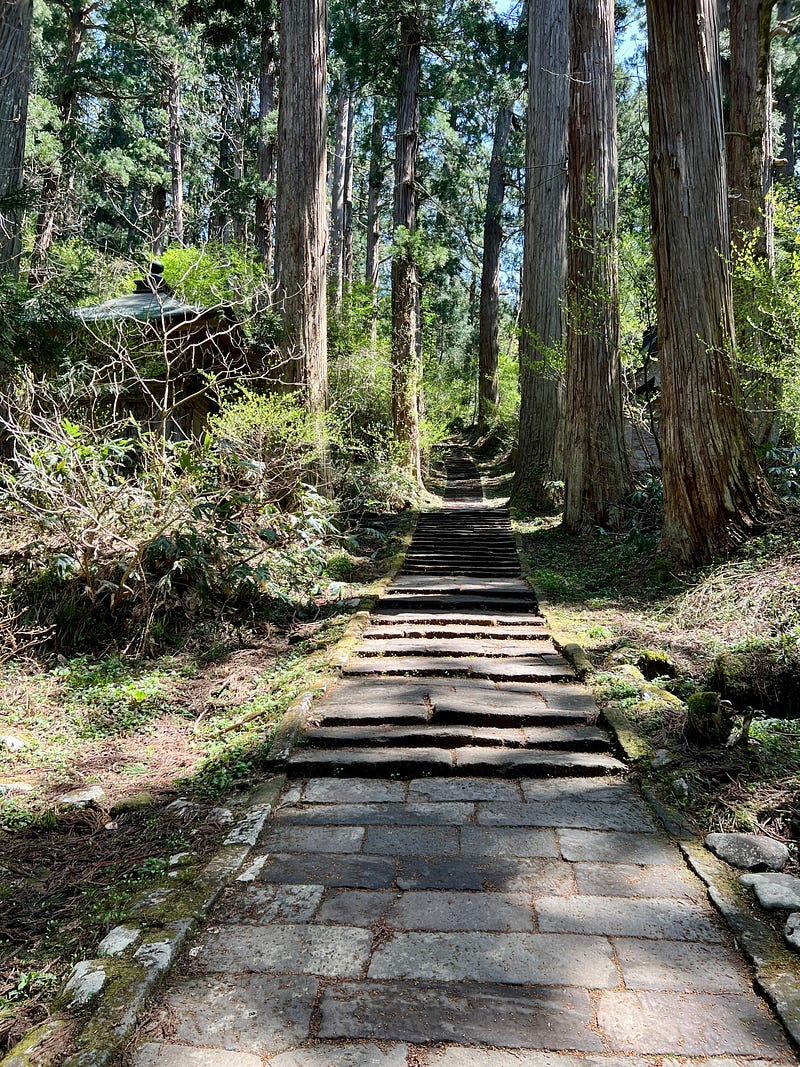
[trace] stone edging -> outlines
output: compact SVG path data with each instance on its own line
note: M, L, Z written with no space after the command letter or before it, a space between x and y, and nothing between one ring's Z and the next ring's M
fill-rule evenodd
M54 1062L51 1049L57 1036L70 1034L77 1050L62 1061L62 1067L105 1067L113 1063L131 1037L149 997L168 974L183 945L205 919L227 885L236 877L248 881L248 870L242 870L285 785L285 776L279 775L267 780L250 794L241 818L225 837L221 847L199 873L192 867L174 868L170 874L178 884L145 891L131 904L129 924L115 927L100 943L98 957L77 963L54 1003L54 1014L32 1030L0 1063L0 1067L46 1067Z
M289 706L280 721L274 734L267 765L277 770L283 767L290 757L309 718L314 704L338 678L340 672L349 659L369 621L371 612L380 598L393 581L403 564L416 527L419 512L414 512L400 535L398 549L390 559L386 574L369 588L360 600L360 610L356 612L348 623L343 636L332 647L321 662L324 672L313 686L301 693Z

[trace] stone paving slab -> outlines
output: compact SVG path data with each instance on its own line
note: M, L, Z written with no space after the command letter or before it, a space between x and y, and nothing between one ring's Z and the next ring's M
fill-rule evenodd
M516 931L531 932L535 929L529 894L518 893L481 892L477 893L457 892L409 891L400 896L390 907L386 916L386 925L394 929L412 931Z
M270 1067L406 1067L408 1060L408 1050L406 1045L377 1045L373 1043L353 1044L328 1044L320 1043L313 1046L285 1053L270 1059Z
M372 935L364 928L297 924L273 924L265 931L258 926L227 924L222 928L208 930L201 943L193 964L199 970L217 973L272 972L287 974L308 974L327 977L354 977L359 975L369 959Z
M660 897L626 900L622 906L618 897L580 895L567 898L536 898L535 907L539 928L544 932L562 932L683 941L722 941L725 936L720 925L711 915L708 908L686 901Z
M470 1047L449 1046L430 1050L425 1061L426 1067L746 1067L794 1067L796 1061L779 1064L772 1060L714 1057L702 1059L670 1056L644 1057L636 1056L576 1055L568 1053L544 1052L532 1049L515 1049L511 1052L505 1050Z
M226 904L226 921L236 924L249 922L261 924L276 922L298 923L310 921L320 905L325 887L317 885L284 885L263 887L248 885L239 886L229 894Z
M271 852L352 853L360 851L366 832L363 827L353 826L288 826L276 823L262 839L263 847Z
M367 975L372 979L406 979L416 981L473 982L549 986L578 986L603 990L619 986L619 974L607 939L566 934L544 934L473 932L401 932L374 951Z
M597 1005L598 1025L614 1049L621 1052L630 1051L639 1054L671 1054L677 1050L688 1056L729 1055L750 1056L786 1060L790 1053L785 1040L760 1004L751 996L689 994L616 991L600 993Z
M259 874L259 879L261 883L315 884L348 888L384 889L393 887L396 877L397 867L396 860L378 856L331 854L319 856L280 854L268 856Z
M434 677L453 675L498 680L516 679L522 681L555 680L567 679L574 675L567 661L555 655L549 660L546 655L525 655L507 660L470 656L460 657L444 655L439 656L433 655L371 657L355 654L343 670L344 677L387 676L427 676Z
M751 989L748 979L743 970L740 957L725 945L675 942L660 939L656 945L646 940L619 938L614 941L618 960L626 988L636 990L749 994Z
M320 1006L321 1023L319 1033L322 1038L369 1038L380 1041L404 1041L427 1044L442 1041L522 1047L537 1047L602 1052L601 1038L593 1030L593 1008L585 989L517 989L507 986L430 986L397 982L377 983L354 983L346 982L326 990Z
M383 919L393 902L398 899L398 894L391 890L363 890L327 889L323 903L317 912L316 921L320 922L356 926L371 927Z
M295 774L318 774L326 772L333 776L363 775L368 774L381 777L396 773L402 768L406 773L415 775L428 772L441 773L452 770L453 759L449 751L435 748L409 747L377 748L369 745L358 748L328 750L324 749L298 749L288 762L289 769Z
M560 854L555 835L552 830L524 828L490 828L475 826L466 826L461 829L461 851L463 855L499 857L548 857L557 858Z
M317 979L300 975L277 977L240 973L235 979L211 977L179 982L168 991L161 1014L173 1032L173 1038L177 1043L262 1054L281 1051L307 1039L310 1029L312 1009L317 997L318 985Z
M371 826L367 829L363 852L394 856L457 856L460 852L459 829L454 827L408 826Z
M465 891L492 889L511 891L536 892L548 895L566 894L574 891L574 879L570 865L558 860L531 858L500 859L487 857L412 857L401 857L398 865L397 884L400 889L449 889Z
M653 817L636 807L630 809L624 805L601 805L588 800L569 798L559 801L536 803L479 804L476 814L476 823L487 826L520 826L565 828L582 828L619 832L651 833L657 830Z
M455 766L463 772L471 774L493 773L508 776L567 774L577 775L604 775L617 774L624 766L619 760L604 753L589 753L543 749L500 749L485 747L456 748L453 752Z
M305 782L301 796L306 804L329 804L402 802L406 795L406 785L401 782L383 781L371 779L350 778L346 780L333 780L326 778L312 779Z
M472 777L460 779L444 778L411 779L408 788L409 800L415 799L432 801L437 803L455 801L474 801L515 802L519 800L520 790L516 782L486 778L484 779Z
M382 825L386 826L463 825L474 817L475 803L459 802L435 804L421 801L417 803L314 805L294 808L279 812L276 818L276 824L311 825L335 825L339 824L361 826Z
M564 829L559 834L562 855L566 860L579 861L620 862L627 864L674 864L679 858L678 848L666 838L647 834L614 833L590 830Z
M132 1062L132 1067L262 1067L263 1061L261 1057L253 1054L217 1049L205 1049L188 1046L165 1045L148 1042L137 1049Z
M483 622L469 621L448 622L438 619L434 622L420 624L416 622L394 622L390 625L372 625L365 628L363 635L364 640L383 639L466 638L519 641L525 639L536 641L549 638L543 619L511 625L497 617L492 617L491 621Z
M358 648L358 656L400 656L431 655L508 657L525 656L533 653L537 655L556 654L555 645L542 633L532 640L506 639L502 640L459 637L443 637L431 635L423 635L417 638L399 637L390 638L365 636Z
M579 892L591 895L622 897L653 897L666 896L697 901L706 900L705 887L682 866L670 865L637 866L632 864L574 863L573 868Z

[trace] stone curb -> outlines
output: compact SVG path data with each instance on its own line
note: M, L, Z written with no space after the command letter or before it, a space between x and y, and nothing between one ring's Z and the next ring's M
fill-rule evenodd
M680 847L690 868L706 885L709 897L724 918L755 971L755 985L772 1007L780 1019L795 1048L800 1050L800 976L797 965L797 956L782 945L770 924L754 911L748 894L728 865L718 859L696 841L681 843Z
M277 726L265 765L277 771L287 763L310 716L315 703L339 677L342 669L348 661L370 619L370 615L378 601L397 575L403 564L417 524L418 512L414 512L399 535L399 547L390 559L386 574L369 588L360 599L360 608L349 621L343 635L324 656L319 664L322 674L310 688L302 692L289 706Z
M63 1067L109 1067L132 1036L149 997L168 974L184 943L207 917L217 898L243 867L274 808L287 780L280 774L267 780L250 794L240 822L229 831L220 848L198 874L190 867L175 869L176 886L144 891L130 906L130 925L115 927L100 944L105 954L76 964L54 1004L55 1014L29 1032L15 1048L0 1061L0 1067L47 1067L54 1062L51 1048L58 1035L75 1031L77 1011L77 1036L71 1039L78 1049L61 1062Z

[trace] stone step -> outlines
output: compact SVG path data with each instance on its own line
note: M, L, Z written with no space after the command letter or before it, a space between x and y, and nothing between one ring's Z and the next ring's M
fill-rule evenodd
M520 579L510 578L487 579L479 583L455 574L437 579L432 585L420 577L399 575L385 595L392 597L404 595L408 593L426 592L439 594L461 594L507 596L520 595L533 598L533 593L529 585Z
M388 777L404 778L431 775L486 775L508 777L594 777L624 773L626 766L614 757L604 753L567 752L543 749L516 749L472 746L448 750L431 747L386 748L365 746L358 748L325 749L299 748L288 761L287 770L291 776Z
M357 648L357 656L415 656L419 655L473 656L497 658L520 657L528 655L556 654L555 647L543 631L539 638L532 640L504 640L427 636L416 638L399 637L395 638L381 638L365 637Z
M344 677L375 675L390 676L395 675L426 677L451 676L501 680L535 681L544 680L557 681L574 679L574 674L567 661L557 655L523 656L508 660L479 657L432 656L362 657L356 654L343 670Z
M327 725L309 729L303 734L303 743L319 747L373 745L377 746L434 747L452 748L473 745L500 747L570 749L580 751L602 751L610 749L610 740L605 731L593 726L552 727L540 726L517 727L454 725L436 725L435 720L430 725L369 724L332 726Z
M440 613L410 612L393 612L387 617L376 611L371 617L375 622L377 628L408 626L443 626L448 628L452 625L475 629L482 633L486 632L488 636L494 636L494 630L517 628L524 630L530 627L544 627L546 623L543 617L533 613L515 615L511 614L496 615L483 613L453 612L444 611Z
M452 594L415 594L406 596L384 597L378 601L374 614L380 616L399 614L443 613L448 614L467 612L477 614L491 613L496 616L521 615L528 613L532 616L538 616L538 605L534 597L522 598L497 598Z
M497 641L518 641L523 639L532 641L547 640L550 636L543 624L543 620L532 625L507 626L504 621L493 626L478 624L454 623L440 624L436 621L420 624L406 622L369 626L363 632L364 639L429 638L443 639L448 638L460 638L489 639Z

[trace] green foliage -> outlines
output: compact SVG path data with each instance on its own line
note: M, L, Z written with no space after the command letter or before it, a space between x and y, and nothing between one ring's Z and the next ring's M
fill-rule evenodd
M161 257L165 280L174 290L177 298L188 303L203 306L250 303L255 295L263 290L266 282L263 267L256 262L245 247L234 244L220 244L210 243L203 246L184 247L173 245L166 249Z

